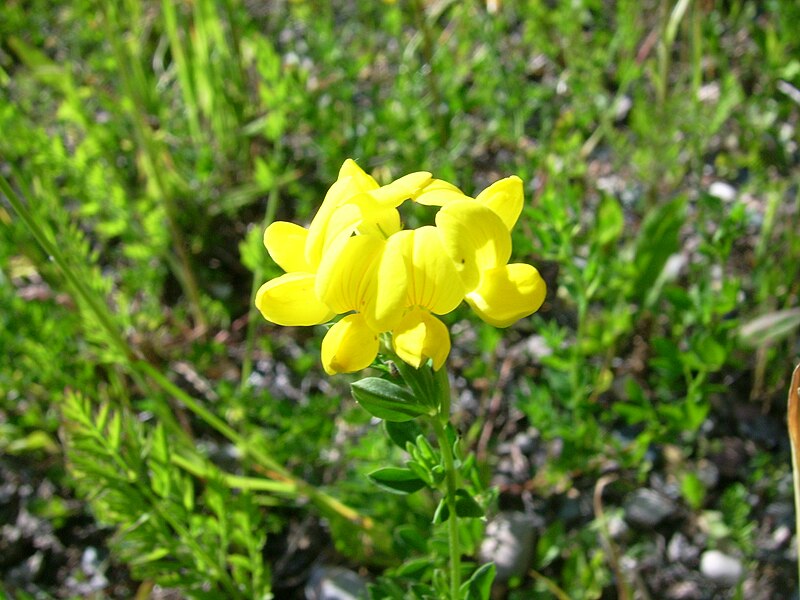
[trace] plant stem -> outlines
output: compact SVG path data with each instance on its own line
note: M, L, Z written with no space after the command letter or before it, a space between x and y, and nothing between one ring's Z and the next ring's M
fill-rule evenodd
M459 596L460 584L460 559L459 526L456 508L457 474L452 447L446 431L446 425L449 421L449 413L441 412L438 417L433 419L433 424L437 440L442 456L443 465L445 472L445 499L449 513L448 524L448 536L450 556L449 566L450 570L450 595L452 600L457 600Z
M119 65L122 84L130 104L128 112L132 122L134 134L145 166L144 170L154 188L154 194L163 206L168 227L180 268L176 275L186 295L190 310L194 318L194 324L202 330L206 330L207 324L201 303L200 289L190 262L189 245L178 223L179 208L173 196L172 187L164 177L163 172L168 172L171 160L163 158L168 154L167 150L157 144L150 126L145 122L146 104L142 96L143 90L134 84L132 72L135 67L135 59L123 43L124 35L115 3L105 2L105 15L113 28L110 35L116 59Z

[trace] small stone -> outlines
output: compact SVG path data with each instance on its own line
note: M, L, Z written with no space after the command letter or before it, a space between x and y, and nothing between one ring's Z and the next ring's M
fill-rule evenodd
M703 484L707 491L715 489L719 481L719 469L714 463L706 459L700 459L697 463L695 472L698 478Z
M528 455L533 453L537 446L535 437L526 432L519 432L514 438L512 444L517 447L522 454Z
M346 568L334 566L324 566L314 568L305 589L306 600L356 600L365 596L367 590L366 583L358 574Z
M700 562L700 572L707 578L718 585L723 586L733 586L742 578L743 572L743 567L740 560L717 550L710 550L703 553Z
M689 580L674 583L666 590L666 597L670 600L700 600L704 597L702 591L697 583Z
M514 577L522 576L530 564L534 550L536 519L523 513L517 512L502 512L490 521L486 528L486 536L481 545L479 554L481 562L494 562L496 569L496 581L505 582Z
M629 537L630 529L628 525L622 517L616 514L614 514L609 518L607 527L609 536L617 542L624 541Z
M677 533L671 538L667 548L667 556L670 562L680 562L689 565L695 564L699 555L699 549L691 544L687 538L681 533Z
M633 103L632 99L626 95L622 95L615 103L613 107L614 113L614 118L615 122L619 123L625 120L631 110Z
M731 202L736 198L737 192L735 188L726 182L716 181L709 186L708 193L713 196L725 202Z
M665 520L674 516L677 511L677 506L668 496L651 489L643 488L637 490L630 494L625 503L625 518L631 525L643 528L653 528Z

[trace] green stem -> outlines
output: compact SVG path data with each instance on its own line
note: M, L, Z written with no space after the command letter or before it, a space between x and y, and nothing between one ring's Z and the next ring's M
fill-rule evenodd
M449 417L440 414L438 418L433 419L434 430L441 453L445 472L445 499L449 513L448 524L448 535L450 558L449 564L450 572L450 590L451 600L459 599L460 581L460 559L459 526L456 508L457 475L452 448L443 421L446 423Z
M185 293L196 325L204 331L207 325L201 302L200 289L190 262L188 249L189 245L178 223L179 210L172 192L162 173L168 170L162 157L167 152L163 148L159 148L153 138L153 132L149 125L145 123L146 108L141 89L133 83L132 71L136 62L126 48L122 41L124 35L117 11L115 2L105 2L106 16L112 26L110 35L116 59L120 67L120 72L124 90L131 104L129 111L133 126L134 134L146 165L145 170L155 189L155 194L160 200L164 208L167 224L180 267L176 274Z

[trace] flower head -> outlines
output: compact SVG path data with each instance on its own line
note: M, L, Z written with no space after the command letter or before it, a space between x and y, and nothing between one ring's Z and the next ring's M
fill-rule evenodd
M464 299L484 321L503 328L539 309L545 296L545 284L534 267L520 263L507 264L511 254L511 231L523 208L522 182L516 176L497 181L473 199L463 194L458 188L425 172L411 173L383 187L348 158L308 227L278 221L266 228L264 246L285 274L265 283L258 291L255 303L266 319L280 325L311 325L329 322L337 315L343 315L330 328L322 342L322 363L328 374L357 371L369 366L379 353L381 335L386 333L397 356L417 369L429 360L436 371L442 367L451 349L448 329L438 316L452 312ZM404 231L397 206L407 199L439 208L435 225Z

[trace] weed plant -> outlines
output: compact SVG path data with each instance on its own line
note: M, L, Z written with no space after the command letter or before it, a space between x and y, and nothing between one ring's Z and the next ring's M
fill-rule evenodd
M111 560L129 570L128 595L168 586L186 597L291 597L305 582L279 556L299 523L320 523L327 537L312 549L372 580L374 597L423 595L446 551L446 535L429 520L438 499L430 493L383 496L365 474L408 457L349 395L348 376L325 377L318 359L322 329L283 330L262 322L253 304L259 284L282 273L261 245L265 226L278 219L307 223L346 157L353 157L382 184L419 169L473 191L511 173L524 180L526 204L513 235L514 260L536 264L547 281L549 294L541 312L501 332L462 312L445 319L454 332L454 422L467 451L475 451L474 484L491 515L510 504L590 495L603 474L615 473L603 496L608 519L627 493L659 476L677 489L677 500L694 522L706 524L708 545L739 556L757 582L770 572L757 546L753 494L765 502L779 497L790 467L787 444L741 426L733 435L748 438L746 474L709 484L697 465L719 453L726 438L711 429L742 406L780 418L800 328L800 172L797 128L800 117L800 5L792 0L711 2L663 1L325 3L295 2L84 0L67 3L10 0L0 7L0 444L5 462L52 481L61 495L33 512L54 526L86 509L110 534ZM613 538L596 510L578 521L556 519L540 526L531 568L504 585L508 597L628 598L637 589L661 595L614 560L641 558L642 548ZM536 431L548 459L526 473L522 495L495 490L498 448L516 429ZM4 584L17 597L56 596L63 581L48 586L33 581ZM463 531L465 556L474 560L483 532L478 521ZM408 216L409 226L425 225L430 216L421 207Z

